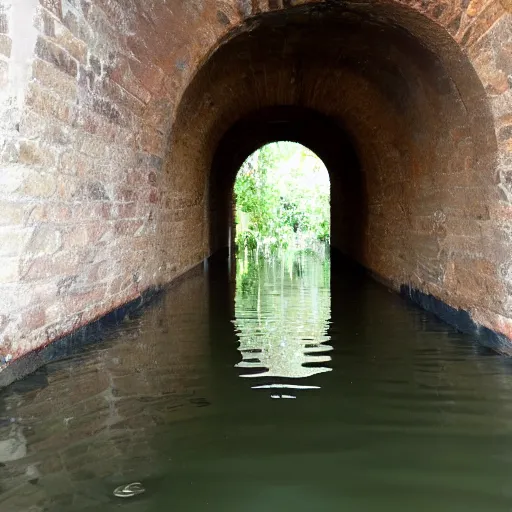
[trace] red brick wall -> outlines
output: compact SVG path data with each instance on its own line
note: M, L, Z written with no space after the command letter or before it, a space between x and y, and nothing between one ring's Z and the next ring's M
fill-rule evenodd
M208 252L202 240L190 242L187 233L194 233L195 224L189 230L183 219L189 215L174 209L174 218L158 232L162 208L182 192L162 188L163 166L175 102L199 58L199 48L213 45L223 29L208 31L209 13L193 2L176 2L171 11L160 2L141 2L41 0L2 1L0 13L0 82L10 86L2 91L1 117L0 264L0 284L3 292L0 301L0 355L16 357L66 333L124 303L149 287L167 282L201 260ZM11 37L15 38L11 58ZM26 31L31 38L20 37Z
M510 57L504 49L512 16L499 2L471 2L464 7L460 3L429 2L424 13L387 3L337 8L288 11L287 16L264 17L222 46L199 71L183 97L174 126L168 169L200 178L209 173L219 143L229 126L260 109L284 104L310 108L338 122L352 139L362 165L365 201L356 211L342 213L346 222L360 226L359 247L345 248L352 256L397 288L404 284L432 294L452 306L465 309L478 322L510 336L509 319L512 315L509 260L511 242L510 223L506 218L510 209L510 162L502 142L508 131L497 127L497 114L510 122L509 75ZM334 209L343 208L343 189L333 189ZM223 241L228 227L221 223L210 238ZM332 186L340 187L337 178L343 164L331 167ZM413 38L393 28L397 19ZM227 189L215 205L229 200ZM217 184L223 175L213 175L210 183Z
M333 64L332 44L317 31L301 75L289 75L296 68L297 54L272 54L278 46L251 44L257 37L244 37L244 33L258 34L256 15L272 9L276 15L289 4L323 4L309 1L175 0L169 2L130 0L0 0L0 356L18 356L42 345L128 301L148 287L166 283L209 254L208 175L215 148L224 132L245 114L264 105L300 103L342 122L360 155L368 196L361 262L396 284L409 283L454 305L468 309L478 322L510 334L512 272L509 259L512 188L512 122L510 1L400 1L354 6L341 23L376 18L388 34L376 48L392 48L397 70L383 60L372 62L372 45L340 55L334 71L320 65ZM287 18L276 17L276 27L317 16L286 8ZM402 26L422 44L402 47L392 24ZM432 69L423 61L426 52L436 56ZM324 13L327 23L338 15L334 10ZM297 40L290 47L307 53ZM278 35L281 28L267 28Z

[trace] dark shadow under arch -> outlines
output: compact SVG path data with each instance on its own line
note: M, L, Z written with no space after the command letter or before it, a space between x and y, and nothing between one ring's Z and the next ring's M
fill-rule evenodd
M224 135L215 154L210 175L209 194L210 246L213 252L225 250L232 242L233 232L231 228L233 220L233 188L238 171L248 156L265 144L284 140L299 143L313 151L324 163L328 171L331 184L331 243L332 247L357 259L360 252L365 219L365 196L364 183L357 154L352 142L342 126L334 120L313 110L302 107L288 106L279 106L266 108L256 111L237 122Z

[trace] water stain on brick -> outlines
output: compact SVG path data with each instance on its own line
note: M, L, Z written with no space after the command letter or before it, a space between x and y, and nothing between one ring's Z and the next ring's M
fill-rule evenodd
M79 275L74 275L72 276L67 276L61 279L57 282L57 295L62 295L68 293L72 286L77 282L78 276Z
M105 187L101 182L97 181L88 181L78 187L76 191L73 195L75 199L98 201L110 200L106 191Z
M8 22L7 15L4 13L0 11L0 34L7 34L9 33L8 26Z
M94 97L92 101L92 107L94 111L104 116L109 120L115 123L121 123L122 119L121 113L115 104L108 100L103 98Z
M80 86L90 91L94 91L95 81L95 75L93 71L82 66L79 67L78 83Z
M508 125L503 127L499 130L499 136L500 140L506 140L512 138L512 125Z
M83 14L86 19L88 18L88 15L91 7L91 3L90 0L80 0L80 6Z
M92 55L90 55L89 58L89 63L93 71L96 75L101 75L101 63L99 59Z
M153 169L157 171L161 170L163 163L163 159L155 155L139 152L137 155L137 165L140 166L146 167L149 169Z
M148 182L153 185L155 185L157 181L156 174L155 172L150 172L148 175Z

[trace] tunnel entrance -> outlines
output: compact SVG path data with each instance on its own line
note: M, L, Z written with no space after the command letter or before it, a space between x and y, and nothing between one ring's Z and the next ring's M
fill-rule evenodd
M269 141L286 140L306 145L324 161L330 173L333 200L331 246L370 271L394 290L407 289L426 308L436 300L462 316L474 335L483 326L506 337L510 353L512 333L512 229L512 80L510 28L512 13L509 0L482 1L410 0L357 1L341 0L247 0L163 2L50 1L0 2L0 117L5 136L0 148L3 171L0 286L5 289L0 307L0 367L11 365L17 358L88 325L129 302L166 285L230 246L231 192L238 169L249 154Z
M209 193L210 246L213 253L227 249L234 244L233 191L237 174L248 157L260 148L277 141L286 141L306 147L321 160L328 174L331 197L336 197L336 205L331 210L329 239L331 248L345 254L361 254L361 234L366 216L364 202L364 186L358 157L352 142L342 126L333 119L307 108L292 106L278 106L261 109L248 115L233 125L225 134L219 145L213 160Z
M442 26L403 4L329 3L266 12L250 18L242 28L229 34L197 71L181 100L175 121L168 168L174 184L180 184L180 203L193 214L196 227L189 243L206 257L230 247L231 192L237 171L249 154L269 141L288 140L306 145L323 160L330 173L332 196L331 247L361 265L393 289L417 290L458 310L464 310L490 325L495 313L507 315L505 284L498 276L500 262L505 258L505 239L492 228L491 205L500 200L496 184L497 144L493 118L485 89L468 56Z
M255 251L266 256L289 250L294 251L308 250L325 252L330 240L330 184L328 171L319 157L303 145L286 141L280 141L264 145L253 153L245 160L237 174L234 185L232 210L233 214L231 227L234 238L234 246L237 251Z

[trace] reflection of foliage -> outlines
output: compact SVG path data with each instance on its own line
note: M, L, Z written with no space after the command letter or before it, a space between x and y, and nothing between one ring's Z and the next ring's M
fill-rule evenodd
M239 258L237 261L237 291L244 296L256 298L259 278L259 272L262 261L257 257L243 259Z
M321 258L315 251L304 250L300 251L284 251L280 257L265 258L256 251L250 253L246 250L237 260L237 279L234 323L237 329L242 360L237 367L257 371L258 376L292 378L306 377L331 370L324 364L330 361L327 329L330 316L330 268L328 259ZM246 377L257 375L251 372L241 374Z
M321 161L309 150L298 144L287 142L267 144L251 155L242 166L235 183L237 236L236 241L238 247L275 249L296 246L310 246L317 242L328 242L330 231L329 183L326 169Z
M253 231L247 230L243 230L245 231L241 231L237 237L237 244L252 250L256 249L258 245L257 236Z

